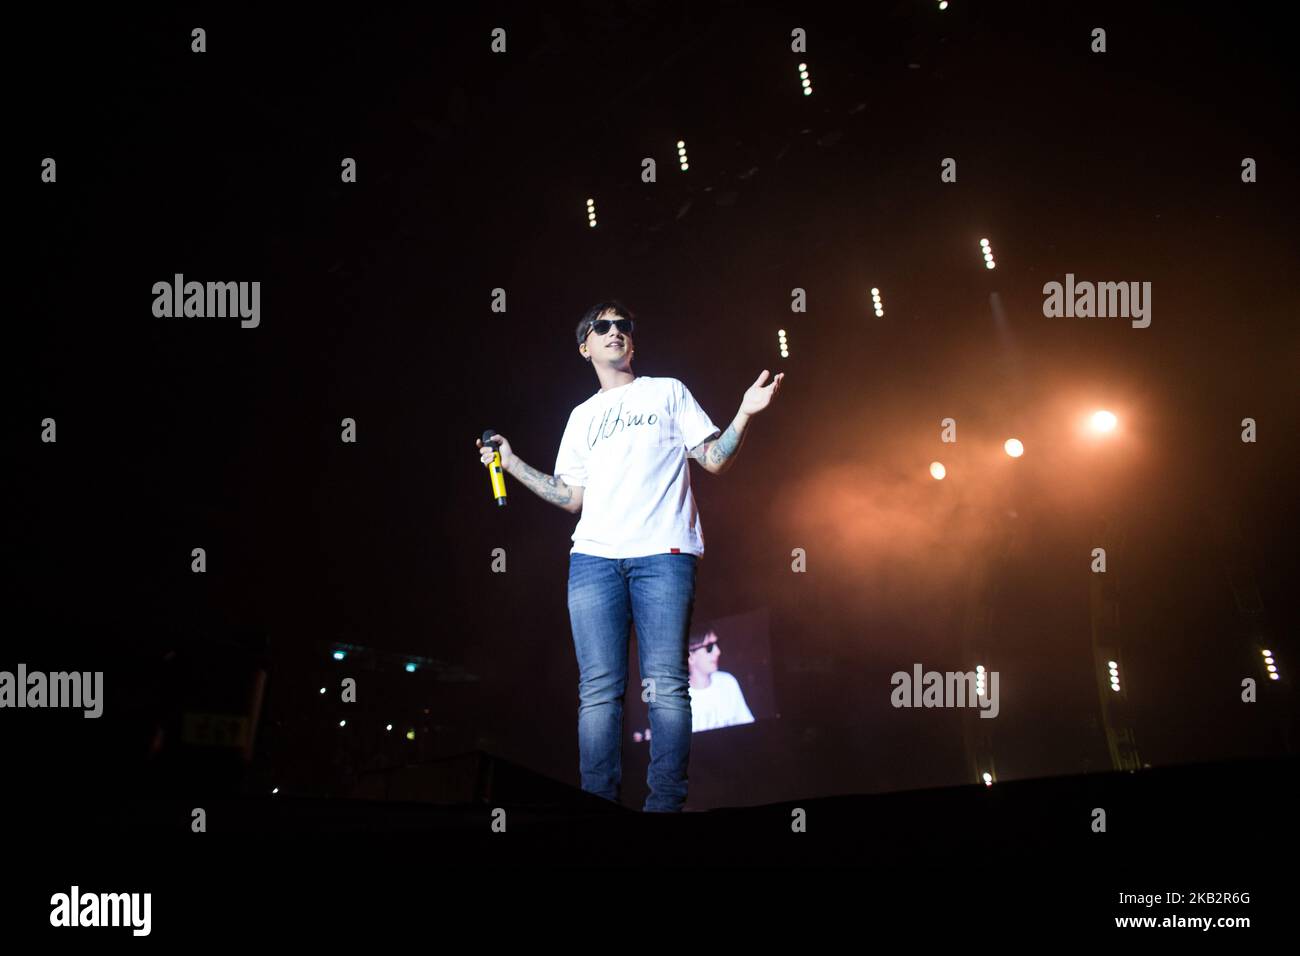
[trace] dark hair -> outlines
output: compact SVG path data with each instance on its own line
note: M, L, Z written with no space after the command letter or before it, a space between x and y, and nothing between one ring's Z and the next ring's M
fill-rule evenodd
M631 310L617 300L611 300L596 304L585 312L575 331L577 342L580 345L585 342L592 323L607 311L612 311L619 317L629 319L635 318Z
M689 632L688 644L688 652L692 653L700 648L710 634L716 634L716 628L710 625L706 626L696 627Z

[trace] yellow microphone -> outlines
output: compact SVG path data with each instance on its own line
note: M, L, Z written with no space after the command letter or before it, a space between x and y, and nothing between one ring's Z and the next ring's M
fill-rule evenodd
M488 467L490 473L493 492L499 506L505 506L507 502L507 494L499 450L499 443L492 440L495 431L489 428L482 434L483 445L493 447L493 458Z

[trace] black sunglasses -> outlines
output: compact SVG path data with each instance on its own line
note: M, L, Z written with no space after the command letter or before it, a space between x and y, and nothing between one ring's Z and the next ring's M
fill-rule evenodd
M588 334L593 331L599 336L605 335L610 329L611 325L616 326L619 332L626 334L631 334L633 330L633 320L620 318L615 320L599 319L593 321L589 327Z
M691 652L699 650L704 650L707 652L712 652L712 650L716 648L720 650L720 641L711 641L691 648Z

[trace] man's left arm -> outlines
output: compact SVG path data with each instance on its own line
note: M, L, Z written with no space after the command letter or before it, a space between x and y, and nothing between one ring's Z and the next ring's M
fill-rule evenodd
M780 387L785 372L778 373L768 385L763 385L770 372L765 369L745 393L737 414L729 426L718 438L707 440L691 449L687 455L697 460L709 473L720 474L729 468L737 455L747 429L753 417L768 408Z

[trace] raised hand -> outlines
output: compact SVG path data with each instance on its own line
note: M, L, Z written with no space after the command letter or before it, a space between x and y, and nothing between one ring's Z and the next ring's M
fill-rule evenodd
M755 415L766 409L779 391L784 372L777 374L767 386L763 385L769 374L769 370L764 369L757 379L745 392L740 408L740 412L747 415Z

